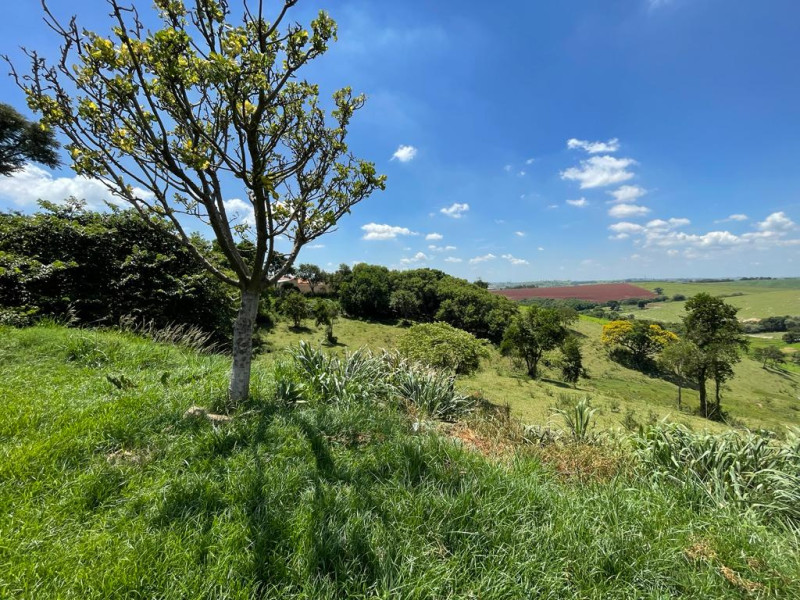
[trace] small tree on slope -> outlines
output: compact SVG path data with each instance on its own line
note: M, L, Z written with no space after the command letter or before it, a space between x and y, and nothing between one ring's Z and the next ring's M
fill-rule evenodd
M42 123L66 135L75 173L98 179L116 196L132 204L146 220L158 215L170 220L178 240L193 252L213 275L240 290L241 303L234 326L230 399L235 403L248 397L253 334L260 293L287 272L302 247L330 230L356 204L384 185L384 177L377 175L373 164L355 158L344 143L351 118L365 101L346 87L334 93L330 116L320 107L319 87L297 77L302 67L325 52L336 35L336 23L322 11L307 30L295 23L284 26L286 14L299 0L283 0L270 23L264 14L265 1L242 2L240 25L230 23L232 12L229 0L156 0L160 29L146 28L135 7L123 6L119 0L107 0L114 23L110 37L79 29L75 20L61 24L43 2L47 23L62 40L60 59L52 65L35 52L27 51L32 69L26 76L11 71L27 95L29 106L42 114ZM195 247L186 225L200 220L212 229L227 265L214 264ZM275 268L277 239L286 238L291 247L281 268ZM242 255L235 238L248 237L255 246L250 258ZM239 203L248 218L237 223L231 207ZM231 203L232 198L247 198L247 202Z

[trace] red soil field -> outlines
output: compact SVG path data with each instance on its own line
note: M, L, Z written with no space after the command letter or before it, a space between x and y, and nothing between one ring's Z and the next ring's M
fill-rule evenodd
M631 298L637 298L648 299L653 298L657 295L646 289L627 283L614 283L542 288L524 288L497 290L493 292L502 295L512 300L522 300L534 297L557 299L571 298L602 303L612 300L621 300Z

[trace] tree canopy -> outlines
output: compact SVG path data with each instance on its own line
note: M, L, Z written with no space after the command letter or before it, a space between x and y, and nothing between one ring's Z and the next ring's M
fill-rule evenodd
M59 145L53 134L52 130L47 127L30 121L9 105L0 102L0 175L9 176L22 169L27 162L36 162L52 168L59 166L60 162L57 152Z
M254 322L260 293L286 273L303 246L327 232L358 203L385 184L372 163L354 157L345 142L350 121L366 100L346 86L333 93L327 113L318 86L301 78L302 67L324 54L336 36L336 23L323 11L306 27L286 19L296 0L280 3L271 22L263 13L264 2L259 1L254 11L246 1L235 14L228 0L155 0L159 27L146 26L135 7L108 0L113 26L106 36L79 28L76 19L62 24L44 3L46 22L61 39L61 58L52 64L35 51L28 51L32 69L26 74L12 72L27 95L29 107L42 114L42 124L58 129L66 138L74 172L101 181L114 195L130 203L147 220L156 215L170 221L177 239L215 276L241 290L241 307L234 327L233 360L230 395L235 402L247 397ZM199 252L186 224L205 223L212 231L226 260L223 267ZM233 198L247 198L248 218L236 219ZM281 268L274 268L280 239L289 246ZM253 251L244 255L236 241L244 236L253 242Z

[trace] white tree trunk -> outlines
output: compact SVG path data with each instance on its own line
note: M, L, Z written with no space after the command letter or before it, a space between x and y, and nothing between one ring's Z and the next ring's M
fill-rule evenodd
M234 326L233 345L232 349L233 359L229 390L229 400L235 405L247 399L249 392L252 352L252 342L260 295L258 292L242 290L241 295L241 305Z

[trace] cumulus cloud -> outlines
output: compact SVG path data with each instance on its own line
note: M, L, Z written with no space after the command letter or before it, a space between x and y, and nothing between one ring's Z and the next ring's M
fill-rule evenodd
M632 204L618 204L611 207L608 212L609 216L616 218L632 218L645 216L650 212L649 208L643 206Z
M463 262L461 258L453 257L448 257L444 259L444 262L451 263L459 263Z
M688 258L696 258L709 255L698 252L699 250L708 251L721 250L742 247L762 248L795 246L800 245L800 239L787 238L789 232L797 228L795 223L782 212L771 213L767 218L756 225L757 230L739 235L725 230L716 230L703 233L689 233L679 230L691 223L687 218L653 219L643 226L628 222L618 222L608 228L617 235L611 239L624 239L622 235L637 236L636 243L644 247L672 249L683 248L683 255ZM669 256L676 256L678 252L670 252Z
M585 189L608 186L626 181L632 178L634 174L626 169L636 164L636 161L630 158L618 158L611 156L606 155L602 156L593 156L580 162L580 166L568 168L560 174L562 179L578 181L581 189Z
M409 258L403 258L399 261L404 264L414 264L422 262L429 260L428 256L422 252L417 252L413 257Z
M100 209L105 207L105 202L122 205L124 201L113 196L103 184L96 180L80 176L70 177L54 177L52 173L35 165L27 165L24 169L14 175L0 178L0 197L8 200L19 206L35 206L39 199L58 203L70 197L74 197L79 200L85 200L89 209ZM146 200L153 198L153 194L141 188L134 188L134 192L141 198Z
M790 218L786 216L784 212L777 212L770 214L764 221L757 223L757 228L762 231L769 232L786 232L795 229L796 225Z
M632 203L646 194L647 190L638 186L630 185L624 185L615 190L606 192L614 198L608 202L623 203Z
M619 150L620 145L618 138L613 138L605 142L597 141L593 142L572 138L567 141L567 147L570 149L580 149L585 151L590 154L615 152Z
M525 232L521 231L515 231L514 234L518 237L523 237L526 235Z
M463 214L469 210L469 204L465 203L454 203L450 206L445 208L440 209L440 212L445 215L452 218L460 218Z
M325 245L323 244L317 243L319 244L313 244L305 246L304 247L304 248L309 249L321 249L325 248Z
M506 164L505 166L504 164L503 170L506 172L511 172L512 168L512 165L510 164Z
M453 251L457 249L457 247L451 245L445 246L428 245L428 249L434 252L446 252Z
M505 254L501 257L508 261L513 265L527 265L530 263L524 259L517 258L510 254Z
M533 158L528 158L525 162L526 165L532 165L535 161L535 159Z
M405 227L393 226L385 224L370 223L360 227L365 233L363 240L378 241L395 239L399 236L412 236L417 234Z
M585 197L582 197L578 199L570 199L566 200L566 204L576 207L580 207L580 208L588 206L589 202L587 201Z
M434 232L435 233L430 233L426 235L425 239L427 240L425 241L438 241L443 239L443 237L441 234Z
M400 145L397 149L392 156L391 160L397 160L403 163L409 162L415 158L418 152L417 148L411 145Z
M489 253L482 256L475 257L469 260L469 264L476 264L493 260L497 258L494 254Z

